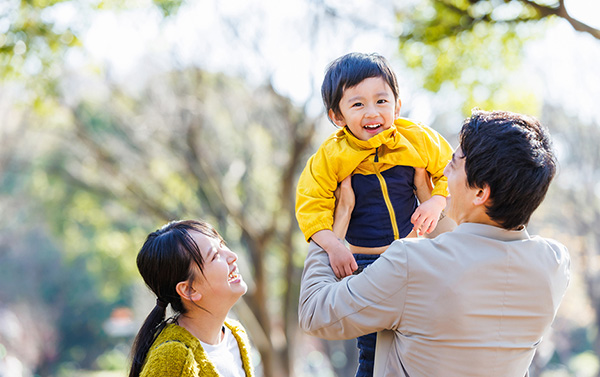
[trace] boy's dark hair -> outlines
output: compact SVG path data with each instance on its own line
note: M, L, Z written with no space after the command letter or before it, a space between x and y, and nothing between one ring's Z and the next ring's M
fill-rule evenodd
M399 98L397 79L387 60L382 56L375 53L368 54L355 52L344 55L338 58L329 64L326 71L321 90L322 97L327 111L332 110L336 115L340 115L339 103L343 95L344 90L357 85L365 79L373 77L381 77L388 83L394 95L395 100Z
M531 215L543 200L556 170L556 162L549 133L536 118L515 113L500 111L488 112L475 109L471 117L465 120L459 135L461 149L464 154L467 182L470 188L480 188L489 185L491 204L487 205L486 214L506 229L516 229L528 223Z

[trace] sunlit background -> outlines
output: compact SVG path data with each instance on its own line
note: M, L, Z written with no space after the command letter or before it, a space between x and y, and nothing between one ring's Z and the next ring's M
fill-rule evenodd
M378 52L389 58L399 78L403 116L422 121L442 133L455 147L461 122L473 108L510 110L535 115L552 131L561 169L547 198L530 223L530 232L560 240L572 253L572 282L550 333L545 336L530 370L531 377L600 376L600 231L596 225L600 219L600 0L387 0L372 2L353 0L257 0L235 1L130 0L120 1L0 0L0 377L41 376L126 376L131 340L154 303L135 267L135 257L146 235L171 219L202 218L214 224L240 258L239 266L251 289L231 312L246 326L254 346L253 356L259 376L352 376L356 367L355 341L327 342L302 334L297 325L298 284L307 247L294 219L295 183L308 157L334 128L324 116L319 87L327 63L349 51Z

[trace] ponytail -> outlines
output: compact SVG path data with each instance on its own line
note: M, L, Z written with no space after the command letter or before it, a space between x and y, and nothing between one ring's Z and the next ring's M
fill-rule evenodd
M165 320L167 303L157 298L157 303L144 322L135 339L132 348L132 362L129 377L139 377L143 365L150 348L156 338L167 324Z
M132 362L129 377L138 377L141 371L146 358L154 341L167 324L165 319L167 306L169 303L176 315L185 314L186 310L176 289L177 284L182 281L193 281L194 273L191 266L196 265L202 273L203 262L201 251L189 232L197 232L224 241L211 225L202 221L194 220L184 220L171 222L154 232L148 235L136 259L138 269L147 286L158 297L156 305L145 320L134 341L131 354Z

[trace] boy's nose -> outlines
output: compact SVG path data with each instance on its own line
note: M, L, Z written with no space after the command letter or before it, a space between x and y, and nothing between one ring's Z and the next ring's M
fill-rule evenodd
M378 115L377 109L372 105L368 105L367 107L366 105L366 110L365 115L368 117L373 117Z

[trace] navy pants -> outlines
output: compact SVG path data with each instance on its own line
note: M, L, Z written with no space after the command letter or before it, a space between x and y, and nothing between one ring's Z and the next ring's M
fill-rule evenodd
M359 364L356 374L356 377L372 377L373 375L376 340L376 333L371 333L357 338L357 346L359 350L358 360ZM374 255L368 254L353 254L359 268L353 274L359 274L365 268L376 260L381 255L375 254Z

